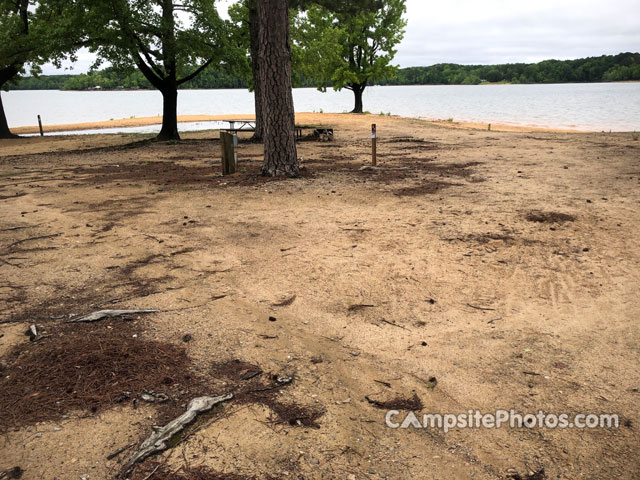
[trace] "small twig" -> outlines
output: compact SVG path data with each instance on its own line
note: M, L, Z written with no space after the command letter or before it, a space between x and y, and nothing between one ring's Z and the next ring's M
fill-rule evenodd
M374 379L374 382L378 383L385 386L385 387L390 388L391 388L391 384L388 382L377 380Z
M384 323L406 330L406 327L389 321L385 319L380 320Z
M121 448L110 454L106 457L107 460L111 460L115 458L125 451L134 446L135 444L136 443L132 443Z
M274 303L273 302L272 306L277 307L281 307L290 306L294 302L297 297L298 296L294 295L280 302Z
M529 371L523 371L522 373L526 375L535 376L540 376L541 374L535 372Z
M143 480L149 480L156 472L160 467L163 464L158 464L151 472L151 473L146 476L145 477Z
M491 308L482 307L471 305L473 304L466 303L466 305L474 309L485 311L494 311L497 309Z

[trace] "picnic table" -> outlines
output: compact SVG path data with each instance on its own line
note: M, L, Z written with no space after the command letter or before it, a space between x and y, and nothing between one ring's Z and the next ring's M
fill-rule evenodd
M318 125L295 125L295 135L297 139L302 139L304 130L312 130L314 136L322 139L329 140L333 140L333 128L329 128ZM230 119L220 120L220 121L229 125L228 128L223 128L224 131L235 134L242 131L249 132L255 132L256 124L256 120Z
M318 138L326 140L332 140L334 135L334 129L318 125L295 125L295 130L296 138L299 139L303 138L303 130L313 130L313 135Z
M236 133L239 131L255 131L256 124L255 120L244 120L232 119L230 120L220 120L221 122L229 124L229 128L223 129L231 133ZM238 124L238 127L235 125Z

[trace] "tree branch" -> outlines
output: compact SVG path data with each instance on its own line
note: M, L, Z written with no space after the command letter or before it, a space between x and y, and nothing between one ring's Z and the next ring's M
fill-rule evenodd
M213 59L209 59L202 65L197 69L189 75L177 81L177 85L181 85L191 80L201 73L204 70L213 62Z
M142 57L139 52L135 52L134 60L136 64L141 72L150 83L158 90L162 90L164 86L162 77L157 75L144 61Z

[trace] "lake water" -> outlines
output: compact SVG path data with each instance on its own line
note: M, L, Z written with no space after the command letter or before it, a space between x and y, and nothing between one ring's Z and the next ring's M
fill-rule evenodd
M523 85L435 86L402 86L370 87L364 92L364 108L372 113L388 113L403 116L462 121L591 130L640 131L640 83L626 83ZM37 115L41 114L44 125L87 122L136 117L162 115L162 98L158 91L117 91L99 92L39 91L12 91L1 93L10 127L37 125ZM178 111L180 115L198 115L249 114L253 112L253 94L245 90L181 90L178 99ZM349 91L323 93L313 89L294 89L294 104L297 112L345 112L352 109L354 95ZM211 128L208 123L195 126L180 125L181 130ZM157 131L160 127L146 127L135 131Z

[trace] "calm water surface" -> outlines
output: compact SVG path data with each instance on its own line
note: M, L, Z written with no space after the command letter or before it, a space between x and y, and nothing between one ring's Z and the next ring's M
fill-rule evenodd
M370 87L365 92L365 109L373 113L390 113L395 115L433 119L526 125L573 129L627 131L640 130L640 83L624 83L527 85L435 86L404 86ZM11 91L2 93L6 113L11 127L36 125L38 113L46 124L78 123L135 117L162 115L162 98L158 91L73 92L63 91ZM253 94L245 90L182 90L178 98L178 111L180 115L196 115L253 114ZM352 109L353 95L348 91L322 93L314 89L294 89L294 101L297 112L346 112ZM194 126L181 125L182 130L212 127L206 123ZM155 131L160 127L147 127L136 131Z

